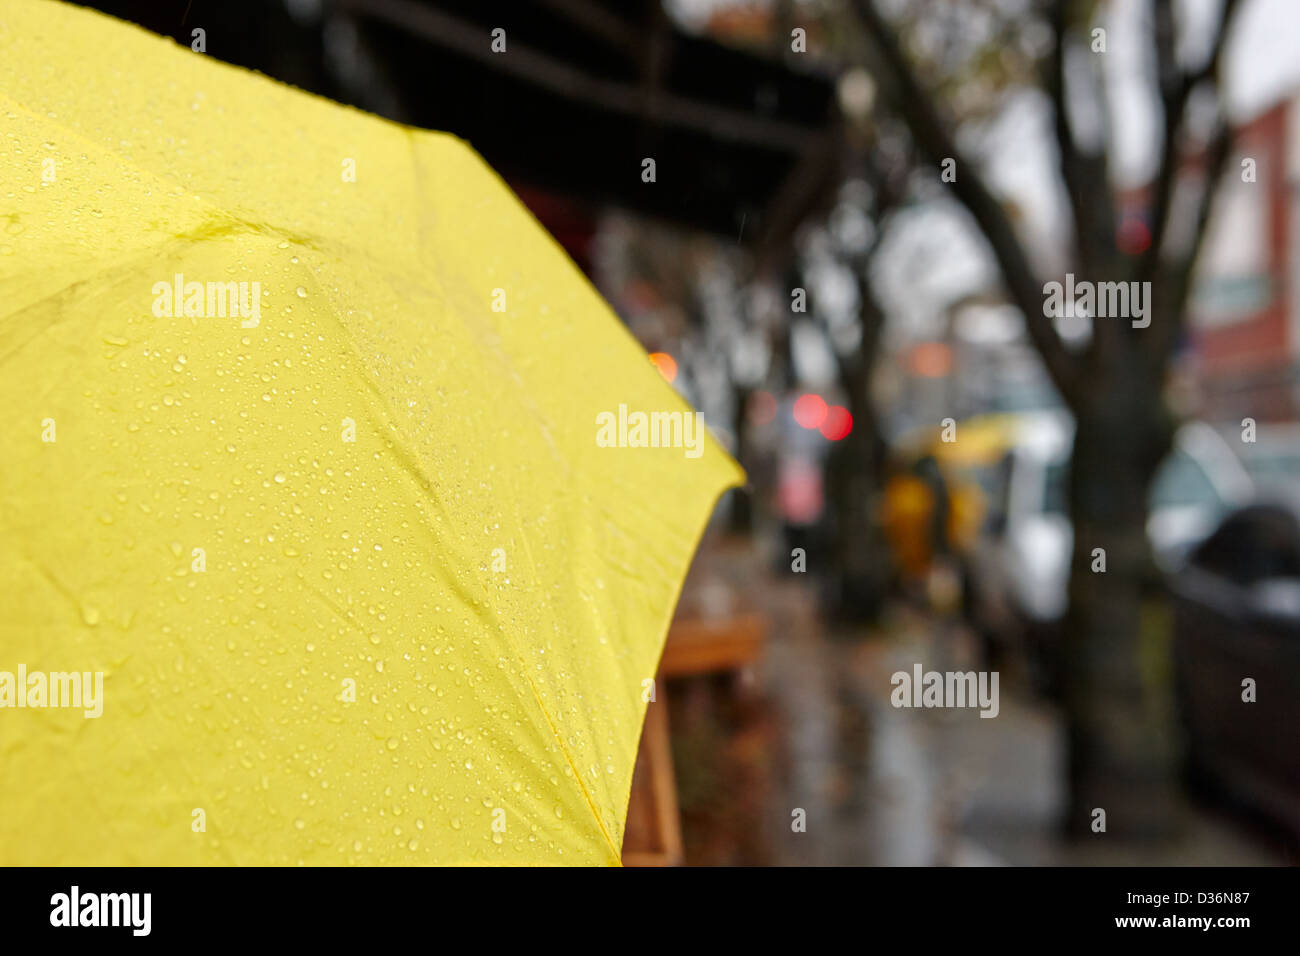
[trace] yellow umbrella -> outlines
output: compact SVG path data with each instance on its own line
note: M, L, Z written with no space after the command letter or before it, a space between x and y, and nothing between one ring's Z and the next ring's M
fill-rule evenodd
M647 690L687 564L718 493L743 478L560 249L471 148L451 136L404 128L242 72L107 17L51 2L9 0L0 6L0 544L0 864L616 863Z

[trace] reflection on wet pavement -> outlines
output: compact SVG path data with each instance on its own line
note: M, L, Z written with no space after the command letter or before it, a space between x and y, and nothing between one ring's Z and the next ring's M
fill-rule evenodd
M1064 739L1056 711L1029 696L1014 682L1003 683L999 716L982 720L977 709L897 709L890 705L890 675L920 662L926 669L978 670L973 638L960 627L903 606L892 608L874 630L843 631L820 621L812 588L799 579L765 581L760 589L769 626L763 660L749 680L691 680L674 702L673 735L689 864L760 863L795 865L1278 864L1288 862L1284 837L1247 829L1240 821L1200 807L1191 812L1186 836L1172 845L1132 848L1104 838L1069 844L1060 838L1057 823L1064 799ZM791 828L796 810L804 811L805 833ZM733 553L726 563L728 576L743 574Z

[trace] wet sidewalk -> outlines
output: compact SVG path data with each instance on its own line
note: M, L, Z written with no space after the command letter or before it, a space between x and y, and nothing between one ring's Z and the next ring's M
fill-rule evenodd
M1193 807L1184 837L1161 847L1132 847L1104 836L1069 844L1058 837L1058 822L1064 803L1064 737L1056 710L1003 684L997 718L981 719L978 709L897 709L890 704L891 675L920 663L927 670L977 670L972 639L957 625L942 626L915 610L894 606L874 631L828 629L820 619L811 579L772 575L755 566L751 573L766 575L760 592L769 630L763 660L749 679L686 690L687 701L674 714L674 746L682 795L688 862L802 865L1275 865L1289 863L1281 841L1213 808ZM728 560L730 574L738 573L734 554ZM792 826L800 816L806 823L802 833Z
M809 847L790 839L781 841L787 863L916 865L1275 865L1287 862L1278 846L1230 817L1193 805L1185 835L1173 844L1138 848L1100 834L1094 839L1068 843L1059 837L1058 823L1065 804L1065 737L1055 709L1002 687L998 717L984 720L976 709L897 709L890 704L891 675L920 663L926 670L977 670L971 637L958 626L940 626L916 613L895 609L883 629L873 634L823 636L815 625L771 643L766 680L792 719L787 731L799 773L792 777L789 799L805 798L826 814L826 826L809 826Z

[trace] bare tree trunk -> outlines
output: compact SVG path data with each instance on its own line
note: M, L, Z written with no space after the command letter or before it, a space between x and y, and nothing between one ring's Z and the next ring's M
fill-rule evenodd
M1145 530L1148 486L1172 442L1173 424L1161 397L1168 361L1180 336L1197 257L1233 137L1223 110L1219 76L1222 53L1241 0L1224 0L1209 55L1197 66L1184 70L1175 54L1176 25L1172 0L1154 0L1151 6L1158 92L1164 116L1162 155L1149 208L1151 243L1136 263L1127 263L1116 247L1109 150L1086 150L1077 143L1067 109L1066 68L1068 46L1084 44L1095 5L1082 0L1059 0L1045 5L1054 47L1044 62L1044 88L1053 102L1062 181L1071 206L1078 271L1095 281L1128 278L1151 282L1157 312L1146 330L1094 322L1094 338L1083 355L1067 349L1052 321L1042 321L1043 290L1008 212L964 156L896 34L871 0L850 0L871 47L869 65L894 111L932 162L953 158L962 172L949 187L977 223L998 263L1009 299L1025 314L1027 332L1053 382L1076 416L1077 429L1070 471L1070 513L1074 537L1062 670L1070 748L1068 829L1071 833L1093 832L1095 810L1106 810L1106 832L1155 837L1178 827L1170 679L1170 613L1151 585L1156 581ZM1190 237L1169 242L1176 188L1185 167L1197 161L1205 171ZM1193 92L1211 90L1219 103L1216 125L1198 158L1183 149ZM1092 570L1098 547L1105 552L1106 572ZM1104 113L1098 77L1094 72L1090 91Z
M1070 597L1061 662L1069 740L1070 803L1066 831L1076 836L1097 832L1097 810L1105 810L1105 831L1131 837L1161 837L1176 831L1180 821L1168 671L1169 618L1153 584L1157 580L1145 528L1148 512L1147 489L1158 465L1171 446L1173 427L1158 394L1158 383L1147 373L1122 377L1111 375L1099 380L1077 412L1077 429L1070 469L1070 510L1074 539L1069 588Z
M733 390L734 410L732 427L736 442L733 452L737 461L744 463L749 462L749 447L747 419L747 407L754 389L737 386ZM731 509L728 524L729 533L740 536L747 536L753 532L754 522L754 508L752 488L748 485L734 489L731 495Z
M853 420L852 432L833 450L834 457L827 472L831 477L830 496L835 513L834 534L834 566L838 571L836 606L838 615L848 620L860 621L873 618L879 611L887 581L888 569L887 551L873 506L881 486L886 448L870 393L871 375L886 317L870 286L865 263L857 268L862 332L856 354L841 360L841 375L848 397L848 409Z

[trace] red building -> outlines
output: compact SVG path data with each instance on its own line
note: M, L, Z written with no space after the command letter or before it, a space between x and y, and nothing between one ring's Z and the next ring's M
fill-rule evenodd
M1226 172L1199 262L1197 282L1190 301L1190 348L1186 360L1199 386L1200 415L1215 421L1237 421L1249 415L1261 422L1300 419L1300 301L1295 286L1300 254L1300 96L1275 105L1238 129L1236 154Z

